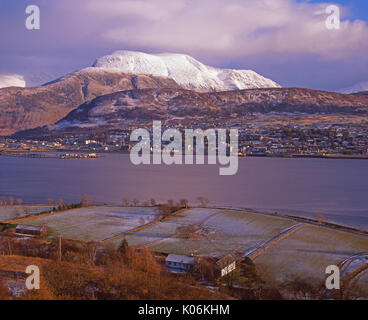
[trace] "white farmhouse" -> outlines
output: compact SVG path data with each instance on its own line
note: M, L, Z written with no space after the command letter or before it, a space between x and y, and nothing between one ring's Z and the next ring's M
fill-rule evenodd
M221 277L225 276L230 273L234 270L236 269L236 261L234 257L230 254L227 255L220 259L216 262L216 268L219 272L221 276Z
M167 268L171 271L178 272L189 272L191 271L193 267L195 262L195 258L190 256L174 254L169 254L166 259L166 264Z

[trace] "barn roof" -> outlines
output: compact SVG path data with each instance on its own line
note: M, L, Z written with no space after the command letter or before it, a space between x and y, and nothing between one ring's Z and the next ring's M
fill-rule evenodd
M19 229L33 231L42 231L43 227L44 226L34 226L28 225L18 224L16 228L16 230Z
M184 255L173 254L169 254L166 259L166 261L174 262L178 263L189 264L194 264L195 260L194 257L192 257Z
M227 255L217 261L216 264L220 269L222 269L228 266L234 262L236 261L234 257L230 254Z

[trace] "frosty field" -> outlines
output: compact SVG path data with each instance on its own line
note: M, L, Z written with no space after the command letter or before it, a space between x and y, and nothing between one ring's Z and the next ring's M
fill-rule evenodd
M195 229L192 234L184 238L177 234L152 244L149 248L155 251L169 253L202 255L220 257L230 253L240 255L250 249L269 240L274 241L254 259L255 265L260 265L276 279L281 281L295 278L302 279L312 284L317 285L323 284L326 277L325 270L328 265L338 265L345 259L357 254L368 253L368 237L360 235L313 225L307 223L301 224L285 218L237 211L224 211L210 219ZM360 278L356 278L358 287L366 294L368 290L368 271ZM296 225L301 225L293 232L284 234L285 230ZM139 236L143 236L143 232L131 235L136 241ZM146 234L151 230L143 230Z
M161 221L155 221L155 208L112 207L108 206L96 206L59 212L50 215L31 218L24 223L32 225L48 225L51 229L51 235L61 235L67 238L85 240L101 241L105 244L112 243L117 247L125 236L130 245L137 247L146 247L153 251L164 253L170 253L211 256L219 258L229 253L239 257L250 252L257 252L252 258L256 264L262 266L279 281L296 278L301 278L316 284L321 283L326 277L325 270L328 265L338 265L344 260L355 255L368 252L368 236L361 235L314 225L309 223L299 223L291 218L232 210L226 210L207 208L197 208L181 211ZM2 219L8 219L14 217L14 208L2 207L0 211ZM368 272L358 279L359 285L368 289ZM48 210L46 206L35 206L29 209L30 214ZM146 225L149 221L154 223Z
M54 206L46 205L15 205L11 206L0 206L0 221L4 221L23 217L37 214L44 211L48 211L52 209L53 207Z
M257 214L247 213L249 212L230 211L226 210L210 219L198 227L193 235L190 239L185 239L175 236L160 242L151 246L151 250L169 253L188 254L192 253L220 257L228 253L242 252L260 242L276 235L284 229L296 223L291 220Z
M58 213L44 217L37 218L27 221L27 224L40 226L45 224L51 228L53 234L61 235L68 238L75 239L100 241L113 236L118 233L130 230L148 222L154 218L154 208L128 208L101 206L70 210L64 212Z
M166 237L170 236L176 233L178 227L184 227L193 225L201 222L209 217L214 214L215 214L221 210L215 209L210 209L203 208L199 209L191 209L164 220L149 227L134 233L127 235L126 238L129 244L135 246L140 246L146 244L150 242L159 240ZM118 239L114 242L117 243L122 241Z
M255 259L255 263L264 264L271 273L281 280L286 275L289 277L299 277L316 281L321 281L326 278L325 271L326 267L330 265L338 265L345 259L354 255L368 251L368 238L366 237L335 230L326 229L326 228L309 225L304 225L304 227L284 240L280 242Z

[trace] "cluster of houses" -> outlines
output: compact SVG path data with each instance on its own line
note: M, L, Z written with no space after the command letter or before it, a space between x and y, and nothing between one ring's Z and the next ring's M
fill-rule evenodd
M258 128L248 128L244 130L239 129L239 149L241 153L248 155L260 156L305 155L341 154L348 155L368 155L368 133L366 125L348 124L335 125L321 123L323 124L299 125L296 124L284 126L279 126L275 125Z
M239 132L239 150L241 154L253 156L279 156L302 155L342 154L361 155L368 155L368 129L366 123L331 123L327 122L307 124L303 123L286 124L288 125L274 123L261 125L257 122L244 124L241 118L222 121L218 119L214 122L205 118L203 123L184 123L178 122L166 123L161 130L165 130L174 127L180 130L184 130L188 128L197 128L220 127L237 128ZM130 141L130 132L139 127L150 129L148 125L131 125L124 129L102 133L89 134L83 133L66 134L61 137L54 137L52 141L24 140L6 139L0 142L0 149L31 151L44 151L67 150L101 152L129 151L133 145Z

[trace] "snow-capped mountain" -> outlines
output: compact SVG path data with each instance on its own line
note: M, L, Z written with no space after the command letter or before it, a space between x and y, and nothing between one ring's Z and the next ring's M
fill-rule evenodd
M170 77L184 88L200 92L221 91L244 89L269 88L281 87L277 83L258 74L251 70L236 70L215 68L204 64L187 55L166 53L160 54L148 54L140 52L128 51L117 51L112 54L105 56L96 60L92 67L98 68L118 70L124 72Z
M364 82L361 82L354 85L350 87L339 90L339 92L348 94L361 92L366 91L368 91L368 81Z

